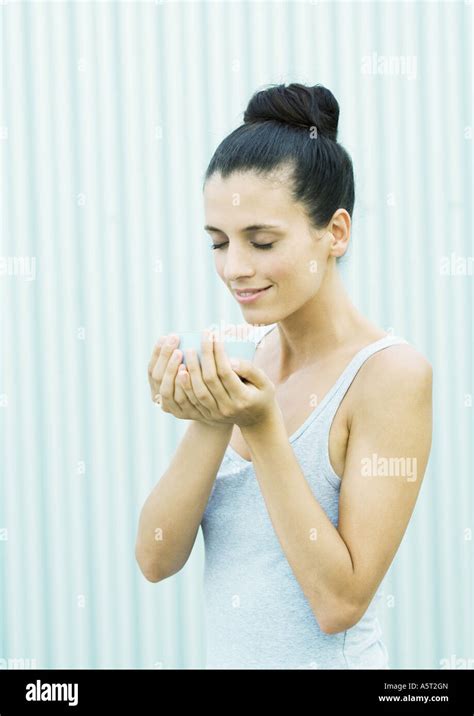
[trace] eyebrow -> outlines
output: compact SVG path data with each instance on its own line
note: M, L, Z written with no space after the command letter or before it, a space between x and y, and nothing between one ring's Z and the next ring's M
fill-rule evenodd
M240 231L243 233L249 233L258 231L263 230L283 229L282 225L264 224L255 224L246 227ZM209 225L205 225L204 228L206 231L215 232L219 232L226 233L219 229Z

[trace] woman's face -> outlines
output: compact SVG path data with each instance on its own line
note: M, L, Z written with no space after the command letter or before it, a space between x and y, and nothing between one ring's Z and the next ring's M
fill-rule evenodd
M235 173L224 179L217 173L211 176L204 186L206 230L211 238L211 245L218 247L214 251L216 270L237 301L236 290L265 289L249 302L239 301L246 321L251 324L266 324L280 321L297 310L317 293L324 277L335 236L326 230L318 231L311 226L301 206L293 201L287 186L288 175L282 170L264 178L252 172Z

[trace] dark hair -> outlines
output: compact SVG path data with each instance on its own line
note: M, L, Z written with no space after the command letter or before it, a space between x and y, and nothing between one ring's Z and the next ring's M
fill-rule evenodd
M352 161L348 153L337 140L339 105L331 91L321 85L307 86L297 83L272 85L252 95L243 116L244 123L228 135L218 146L205 173L204 184L215 172L219 172L224 178L237 171L253 170L258 174L264 174L281 165L290 164L293 168L290 188L294 200L302 203L312 225L317 229L326 226L337 209L344 207L352 218L354 203L354 179Z

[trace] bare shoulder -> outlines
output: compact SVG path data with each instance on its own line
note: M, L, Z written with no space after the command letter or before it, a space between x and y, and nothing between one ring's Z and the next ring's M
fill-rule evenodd
M413 346L408 343L400 343L388 347L376 352L368 358L359 370L350 402L349 426L355 409L369 408L382 402L393 405L393 401L406 401L409 396L411 401L416 398L422 401L430 401L432 396L433 374L433 368L428 359Z
M431 399L433 369L427 358L413 346L409 344L396 344L378 351L367 359L359 371L355 395L358 405L369 405L375 401L380 401L380 397L404 400L410 395L411 400L417 397L421 400Z
M408 344L394 344L376 352L365 361L360 371L362 382L365 382L365 388L375 380L387 380L387 372L391 379L398 378L421 380L422 382L432 375L432 366L426 357L413 346Z

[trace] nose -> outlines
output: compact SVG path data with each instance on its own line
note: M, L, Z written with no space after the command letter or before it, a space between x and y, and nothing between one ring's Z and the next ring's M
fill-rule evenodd
M242 277L249 277L253 276L255 272L252 266L250 257L245 247L239 246L235 243L229 242L225 254L225 262L223 270L223 276L227 282L233 282Z

